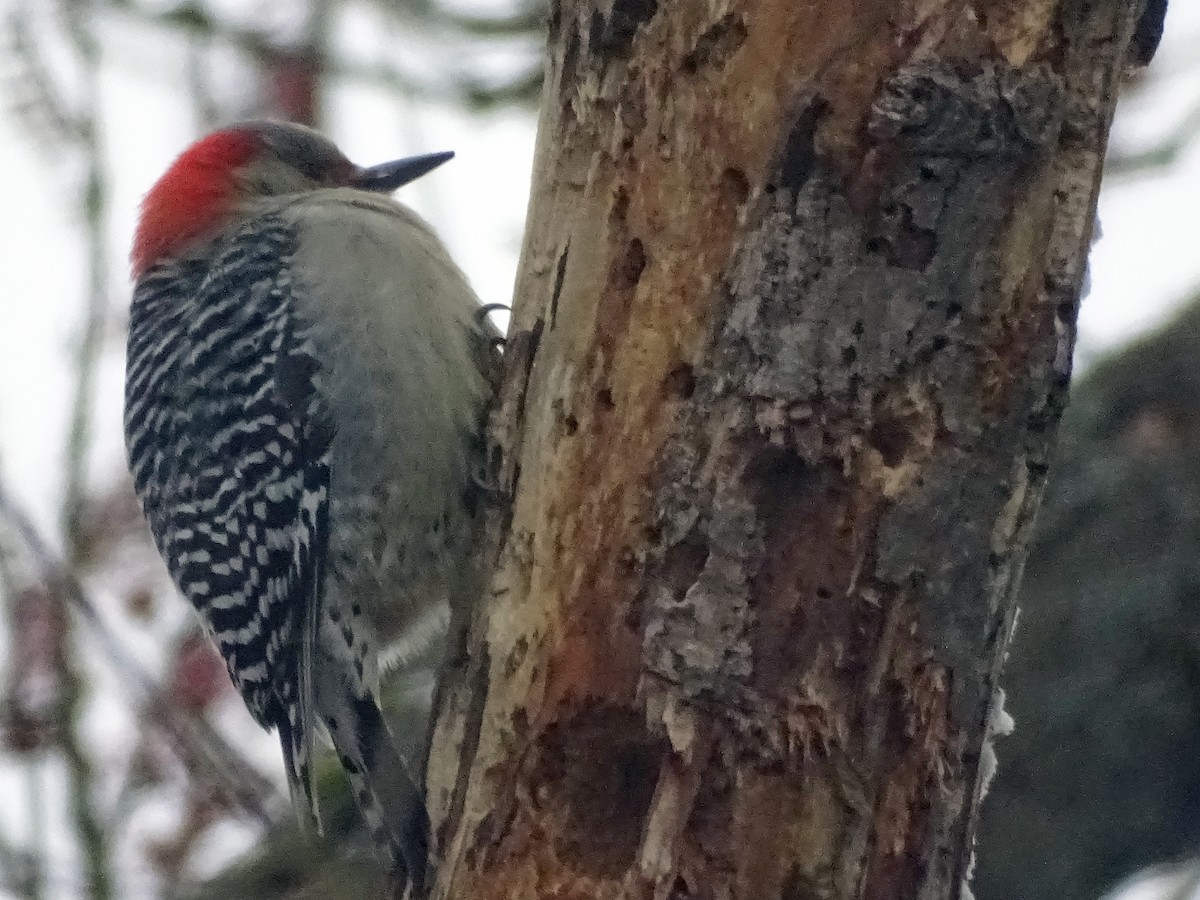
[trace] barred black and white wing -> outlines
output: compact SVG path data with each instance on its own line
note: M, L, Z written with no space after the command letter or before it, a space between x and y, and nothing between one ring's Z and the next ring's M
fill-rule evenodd
M373 838L395 869L403 866L416 884L423 874L427 844L425 803L384 721L374 693L378 650L363 615L365 591L378 606L418 591L417 573L431 557L420 535L436 535L443 516L426 522L396 485L409 484L439 508L462 478L430 479L429 472L450 471L463 452L452 438L463 430L467 415L447 416L429 399L451 364L436 344L419 364L381 376L375 367L356 365L362 346L391 358L397 349L375 335L374 320L387 321L393 296L404 313L414 312L419 295L404 287L405 261L353 229L354 221L381 215L349 203L329 243L337 246L336 264L295 266L302 226L275 214L260 216L208 248L204 259L187 259L154 267L138 282L131 315L127 370L126 435L131 469L153 536L178 586L200 613L249 709L261 725L278 729L292 795L302 819L320 827L311 771L313 739L318 729L329 733ZM377 410L397 396L405 405L387 421L390 435L414 423L427 436L445 433L446 441L416 443L397 477L377 480L378 453L389 444ZM380 302L366 310L353 304L352 287L371 266L356 264L355 254L387 250L382 277L365 282ZM408 530L385 520L384 510L404 507ZM329 412L329 377L339 383L338 420ZM363 312L354 325L330 313L333 308ZM351 285L326 276L339 270Z
M278 729L294 804L319 828L311 771L315 709L312 676L322 604L328 531L330 425L320 405L319 369L296 313L288 266L296 243L286 223L261 219L232 238L203 266L193 260L159 266L142 279L135 292L129 332L125 428L131 469L153 536L178 587L201 615L252 715L264 726Z

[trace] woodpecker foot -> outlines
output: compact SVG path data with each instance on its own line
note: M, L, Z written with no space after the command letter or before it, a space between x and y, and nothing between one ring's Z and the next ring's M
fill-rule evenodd
M481 323L488 319L492 313L502 311L511 312L511 308L509 305L500 303L491 303L489 304L483 304L476 310L475 314L477 323Z
M489 318L492 313L502 311L511 313L511 307L505 304L497 303L483 304L475 311L476 323L482 327L486 324L490 326L487 330L494 331L495 327L490 325ZM503 352L507 342L505 336L498 333L488 335L489 346L493 350Z
M507 493L497 482L490 480L488 476L479 471L474 471L471 475L472 486L475 490L475 496L483 501L485 506L492 506L503 501L507 497Z

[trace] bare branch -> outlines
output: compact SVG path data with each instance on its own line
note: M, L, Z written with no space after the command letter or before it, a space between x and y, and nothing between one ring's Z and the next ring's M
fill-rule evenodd
M26 514L16 506L4 484L0 481L0 521L13 529L23 542L47 584L62 594L88 629L108 662L122 677L142 703L162 710L165 727L174 744L175 750L199 776L220 787L236 804L265 825L274 824L285 803L275 787L203 720L181 714L168 704L156 702L166 693L163 687L126 651L76 577L51 551Z
M439 71L435 73L406 69L394 64L349 59L323 50L310 57L311 63L327 74L362 82L380 84L397 94L480 107L534 99L541 83L542 61L539 53L541 29L524 27L535 21L530 13L507 20L495 20L468 16L454 17L466 33L493 40L530 38L529 61L525 69L511 78L497 79L466 71ZM109 8L118 15L215 42L224 42L258 63L267 63L283 49L277 41L261 30L236 26L222 21L196 5L184 5L165 12L158 12L127 2L118 2ZM443 20L439 17L408 19L411 26L429 31ZM485 27L488 22L493 22L494 28Z

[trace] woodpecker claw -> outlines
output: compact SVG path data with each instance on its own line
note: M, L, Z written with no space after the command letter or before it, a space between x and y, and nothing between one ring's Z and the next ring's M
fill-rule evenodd
M480 323L487 319L492 313L502 311L511 312L511 306L501 303L481 304L475 312L476 321Z
M511 307L501 303L482 304L474 313L476 324L491 331L495 328L490 325L490 315L495 312L511 312ZM507 344L506 337L497 331L488 335L489 348L502 352Z
M502 487L497 483L490 480L478 470L471 473L471 480L474 487L478 490L488 504L497 502L505 497L506 493Z

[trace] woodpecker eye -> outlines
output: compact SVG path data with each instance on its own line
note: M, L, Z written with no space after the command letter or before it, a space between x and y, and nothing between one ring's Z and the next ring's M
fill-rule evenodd
M326 148L312 147L310 154L298 154L288 158L288 162L306 177L319 184L328 185L343 183L354 166L334 148L330 147L332 154L321 152Z
M356 170L355 165L343 156L327 167L321 179L322 184L333 187L349 185Z
M335 145L317 132L298 124L268 122L255 123L255 128L268 148L282 161L312 182L319 185L337 185L346 183L354 169L353 165Z

